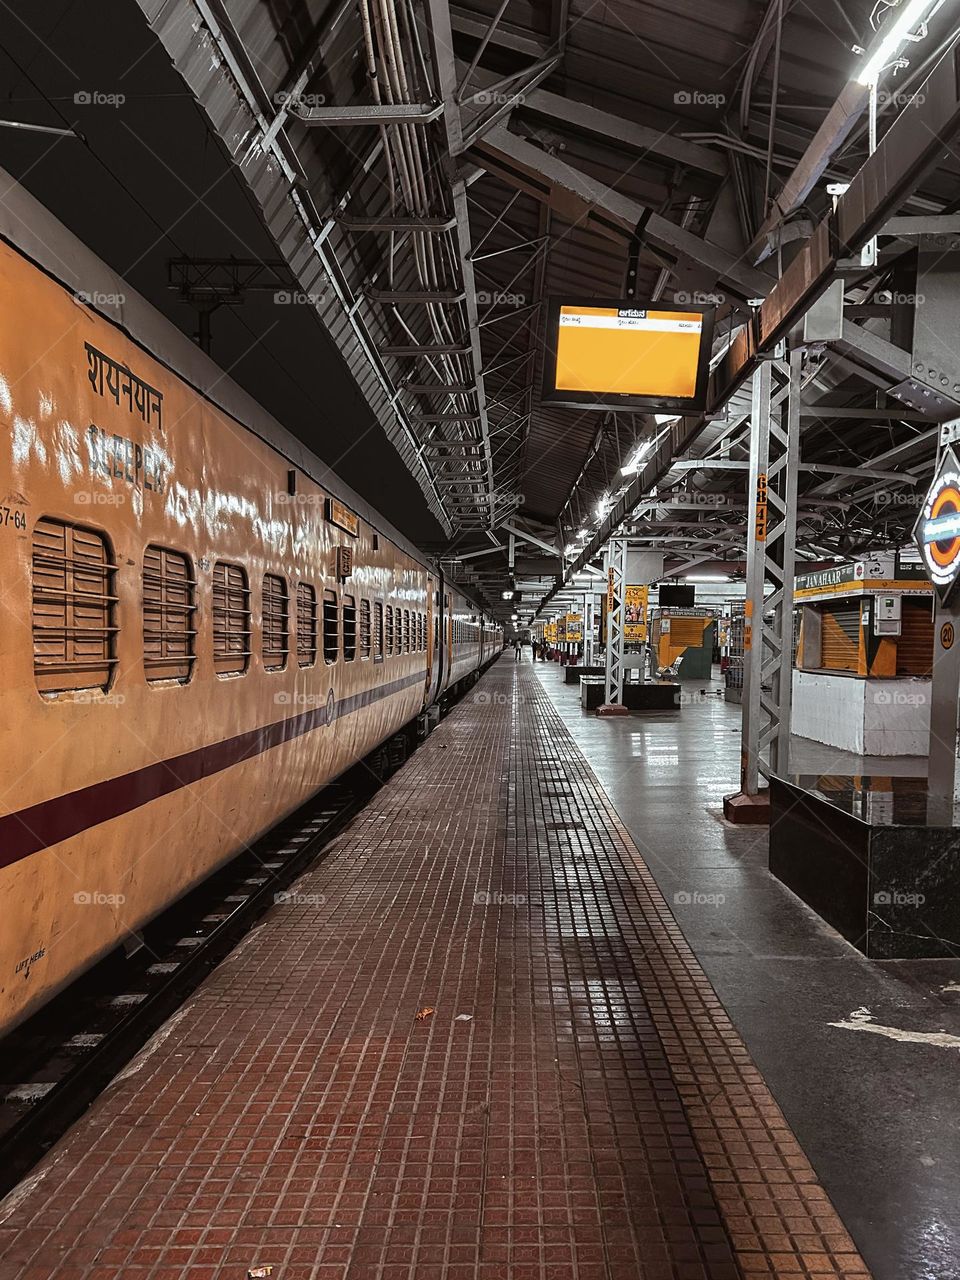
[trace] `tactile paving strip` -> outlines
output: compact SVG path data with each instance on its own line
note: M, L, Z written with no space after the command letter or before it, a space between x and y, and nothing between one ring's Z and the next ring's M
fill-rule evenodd
M866 1277L867 1271L685 941L641 857L531 669L505 659L493 669L337 841L327 861L304 877L142 1052L21 1188L0 1205L1 1280L242 1280L250 1267L273 1266L273 1280L726 1280L741 1276Z

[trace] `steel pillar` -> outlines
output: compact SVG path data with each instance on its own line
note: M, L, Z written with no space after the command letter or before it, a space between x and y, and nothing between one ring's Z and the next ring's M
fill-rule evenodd
M608 544L606 554L607 588L605 706L622 706L624 673L624 633L625 595L627 572L628 542L626 538L612 538Z
M960 734L958 730L958 703L960 699L960 599L955 594L947 604L937 601L934 623L934 646L931 687L931 706L928 775L930 818L952 826L955 802L960 798Z
M583 662L585 666L593 666L595 650L594 634L595 620L595 593L591 590L584 593L583 612Z
M725 813L735 821L767 821L759 779L787 768L791 713L793 652L793 617L800 424L800 384L803 356L800 348L785 358L764 359L755 372L752 391L748 504L750 512L748 528L742 714L741 792L725 801ZM765 590L769 583L774 589L768 597Z

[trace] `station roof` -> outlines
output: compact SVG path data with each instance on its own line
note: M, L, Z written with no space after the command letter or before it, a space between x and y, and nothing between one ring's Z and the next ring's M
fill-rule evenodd
M848 183L870 154L865 92L854 78L893 10L872 0L603 0L472 0L339 0L278 6L247 0L108 0L91 24L79 6L11 0L4 18L8 121L60 132L1 129L2 163L130 283L190 332L204 299L221 301L211 318L213 358L388 518L499 607L504 587L516 586L528 617L571 567L584 568L615 526L665 548L671 568L742 560L746 525L745 438L750 388L741 380L702 418L660 424L649 414L547 407L541 401L545 300L552 295L716 300L716 359L744 330L832 205L828 182ZM890 395L905 376L888 347L905 352L896 271L914 244L894 234L881 239L878 265L844 269L851 320L841 340L809 345L806 365L800 550L813 560L904 540L935 451L936 421ZM926 34L903 53L910 65L885 74L877 119L881 138L893 132L931 70L957 40L957 7L949 0L933 9ZM921 216L953 214L958 166L951 139L885 212ZM639 477L622 471L642 442L654 442ZM238 294L239 263L268 266Z

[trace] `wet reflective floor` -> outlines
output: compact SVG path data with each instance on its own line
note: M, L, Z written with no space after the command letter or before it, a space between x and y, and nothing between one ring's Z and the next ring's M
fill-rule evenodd
M900 1149L881 1134L925 1093L924 1068L955 1067L956 1052L825 1025L825 1019L913 980L861 962L764 872L759 833L726 828L718 810L737 748L735 711L708 699L671 717L581 720L575 690L561 686L559 671L500 661L340 837L326 860L300 880L0 1208L1 1280L218 1280L270 1266L275 1280L733 1280L738 1277L868 1276L838 1208L879 1277L951 1277L953 1214L940 1216L937 1166L893 1189L870 1163ZM895 1233L916 1232L923 1209L930 1231L883 1255ZM936 1160L949 1143L919 1132L920 1151Z
M720 681L685 684L681 713L602 720L582 714L576 694L553 664L537 664L536 676L617 808L683 931L877 1280L960 1280L960 1222L955 1207L960 1175L960 959L870 962L852 947L767 871L767 830L731 827L722 820L722 797L738 787L741 708L723 702ZM924 791L925 760L914 758L865 759L797 738L791 745L790 770L812 785L858 797L879 820L889 794L902 806Z

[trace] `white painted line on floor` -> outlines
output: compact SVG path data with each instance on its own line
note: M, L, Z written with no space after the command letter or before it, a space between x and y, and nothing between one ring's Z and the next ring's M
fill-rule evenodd
M960 1049L960 1037L943 1032L918 1032L880 1025L873 1022L873 1015L865 1007L852 1011L847 1019L826 1024L832 1027L874 1033L900 1042L923 1044L939 1047Z

